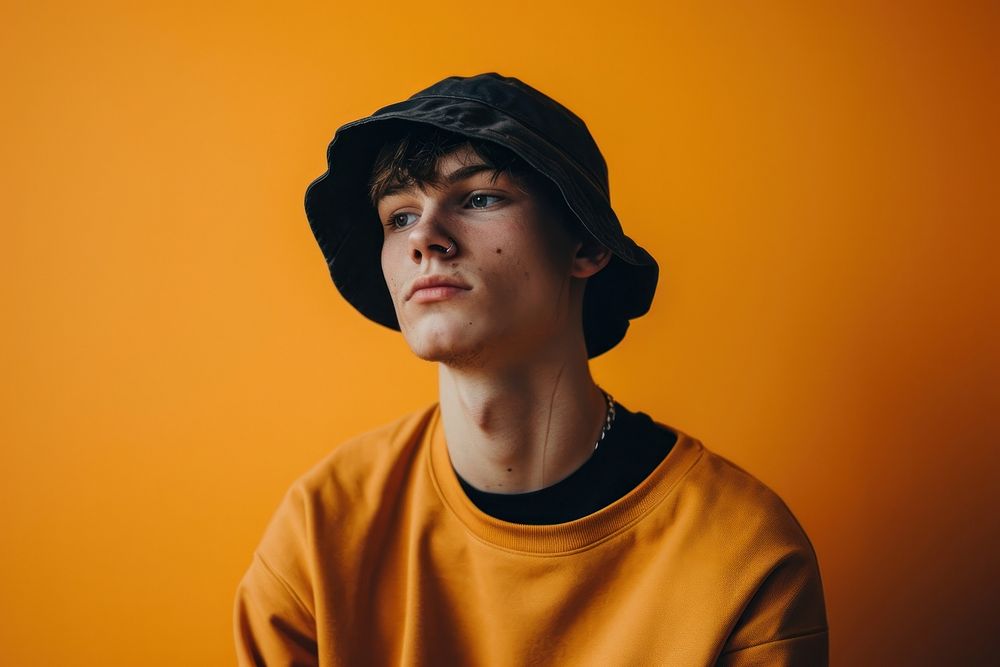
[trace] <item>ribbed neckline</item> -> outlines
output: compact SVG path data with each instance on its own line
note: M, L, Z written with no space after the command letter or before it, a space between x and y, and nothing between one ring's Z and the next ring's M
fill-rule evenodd
M617 501L589 515L567 523L544 525L517 524L494 518L481 511L466 495L451 464L441 418L440 403L433 406L424 442L428 470L435 488L446 506L474 536L485 542L503 549L540 555L557 555L591 548L638 521L674 490L677 484L700 458L704 448L697 439L666 424L660 424L676 434L676 442L667 456L638 486Z

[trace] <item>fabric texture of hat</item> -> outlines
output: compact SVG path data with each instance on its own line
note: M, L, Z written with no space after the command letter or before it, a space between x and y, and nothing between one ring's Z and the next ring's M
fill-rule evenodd
M339 127L327 150L328 170L308 186L305 198L306 216L327 262L334 283L345 299L370 320L399 331L396 314L381 268L380 254L383 235L376 211L368 197L367 185L377 152L388 138L398 136L408 124L420 123L505 146L554 183L585 229L613 253L610 262L599 272L589 278L584 292L583 328L589 358L613 348L624 336L631 320L648 312L658 280L658 265L650 254L625 235L611 206L606 162L584 122L561 104L515 78L489 73L470 77L451 76L413 95L409 99L380 108L371 115Z

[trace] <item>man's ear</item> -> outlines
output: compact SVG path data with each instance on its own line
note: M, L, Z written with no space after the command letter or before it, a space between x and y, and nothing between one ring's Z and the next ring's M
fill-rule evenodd
M571 273L574 277L587 278L597 273L607 265L611 258L611 250L592 237L584 240L577 241L575 254L573 260Z

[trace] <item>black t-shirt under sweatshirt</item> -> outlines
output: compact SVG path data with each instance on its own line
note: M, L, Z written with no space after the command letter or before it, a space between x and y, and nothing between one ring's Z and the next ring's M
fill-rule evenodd
M493 493L478 490L459 476L459 482L472 502L483 512L498 519L515 523L538 525L563 523L587 516L621 498L641 483L667 455L675 443L675 433L655 423L650 416L641 412L631 412L615 401L616 416L614 422L595 452L583 465L567 477L553 485L533 492L510 494Z

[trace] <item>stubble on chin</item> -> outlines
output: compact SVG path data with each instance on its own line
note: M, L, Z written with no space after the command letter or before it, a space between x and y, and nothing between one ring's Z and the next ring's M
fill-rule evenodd
M463 350L451 351L445 354L441 355L435 360L451 368L472 370L477 369L482 369L485 365L485 356L481 347L477 346L472 348Z
M423 361L438 362L454 368L478 369L484 367L486 362L485 346L481 343L456 344L455 340L448 340L451 336L445 336L446 340L426 341L411 341L405 328L403 332L412 353Z
M457 348L453 347L436 347L430 350L414 349L411 345L411 351L422 360L441 363L452 368L477 369L485 367L485 356L483 346L476 345L474 346Z

